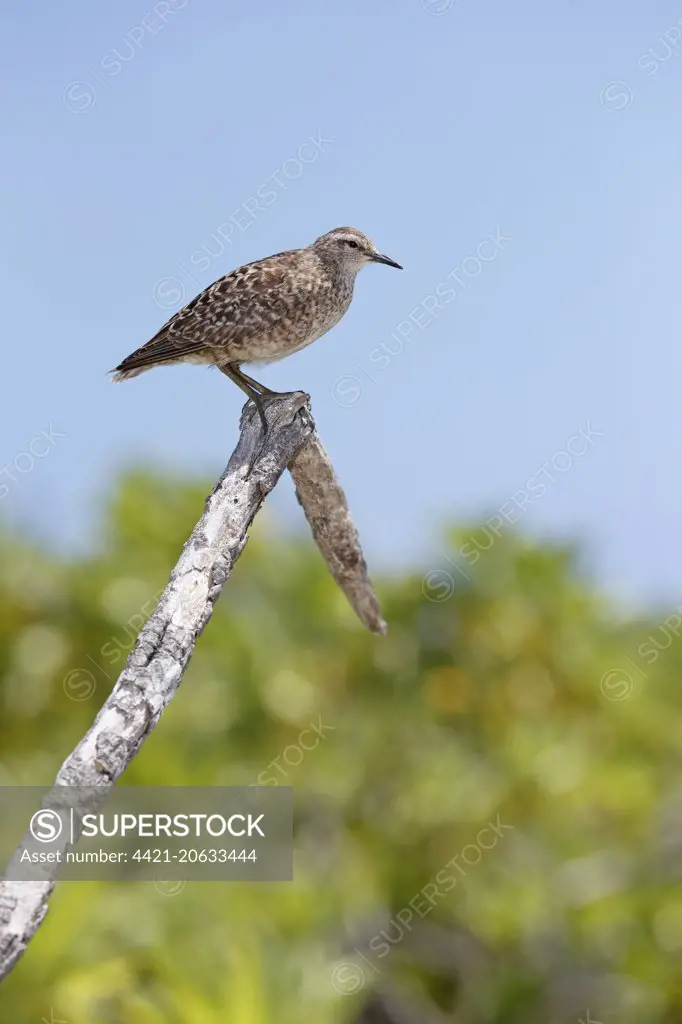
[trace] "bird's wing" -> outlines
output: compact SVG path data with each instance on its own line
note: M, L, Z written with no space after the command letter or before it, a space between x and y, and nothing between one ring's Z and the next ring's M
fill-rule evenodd
M263 330L263 318L268 323L269 317L285 312L282 284L290 270L292 258L298 257L298 250L279 253L259 261L238 268L209 286L169 319L153 338L129 355L113 372L124 374L170 361L180 361L191 355L229 344L234 338L251 336Z

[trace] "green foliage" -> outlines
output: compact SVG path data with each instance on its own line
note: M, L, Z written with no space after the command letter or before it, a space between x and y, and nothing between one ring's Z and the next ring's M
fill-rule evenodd
M402 1020L502 1024L597 1021L667 1024L682 1020L682 932L680 738L676 715L682 654L677 616L653 615L650 621L622 623L581 577L574 551L502 536L463 577L448 562L472 530L451 533L436 588L420 574L378 582L389 635L380 639L363 632L309 541L277 535L261 520L200 641L179 693L125 776L124 785L230 785L267 780L295 786L297 810L295 882L284 884L189 883L173 896L149 884L59 883L48 918L25 956L0 991L0 1021L82 1024L322 1024ZM47 784L86 728L111 687L202 506L207 487L137 472L122 479L104 516L101 548L86 559L61 560L17 535L0 539L0 784ZM298 739L315 722L320 743L305 752Z

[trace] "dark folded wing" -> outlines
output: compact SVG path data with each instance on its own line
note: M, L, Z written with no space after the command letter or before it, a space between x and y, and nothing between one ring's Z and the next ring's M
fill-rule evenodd
M263 316L277 312L281 302L282 284L289 271L292 257L299 255L296 251L280 253L263 260L241 267L210 285L183 308L173 315L152 339L129 355L114 371L122 373L169 361L182 360L189 356L237 341L240 334L250 337L263 329Z

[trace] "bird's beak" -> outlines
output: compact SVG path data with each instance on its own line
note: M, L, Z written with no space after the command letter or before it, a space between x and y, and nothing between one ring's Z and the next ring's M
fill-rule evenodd
M403 268L401 265L387 256L377 252L372 254L372 260L375 262L384 264L402 270Z

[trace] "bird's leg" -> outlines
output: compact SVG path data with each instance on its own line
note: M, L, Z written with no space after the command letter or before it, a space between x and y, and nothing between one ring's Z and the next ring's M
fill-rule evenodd
M219 369L233 381L247 396L254 404L256 408L262 424L264 439L267 435L268 430L268 426L263 407L260 394L251 385L250 379L241 374L237 366L232 363L219 365Z
M239 367L236 371L243 381L247 382L253 390L255 390L262 395L274 395L278 394L245 373Z
M262 439L255 451L246 472L245 479L249 478L257 459L265 446L269 429L263 406L263 401L269 398L279 397L278 393L272 391L241 372L240 368L234 362L219 366L220 370L232 380L248 397L255 405L262 424ZM261 389L260 394L257 389Z
M263 396L268 397L283 397L289 395L289 392L280 392L274 391L263 385L245 373L240 367L237 372L244 381L248 382L249 385L256 390Z
M256 460L262 451L268 436L269 429L262 402L272 399L288 396L290 392L275 392L256 381L242 371L238 364L234 363L220 364L219 369L233 381L248 397L255 405L262 424L262 440L253 457L246 474L246 478L249 477Z

